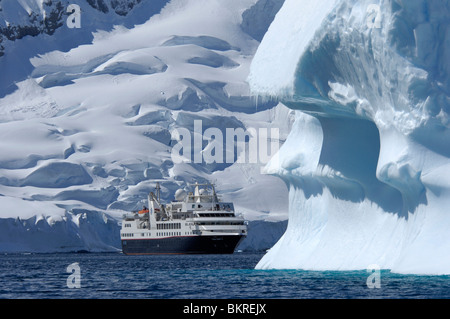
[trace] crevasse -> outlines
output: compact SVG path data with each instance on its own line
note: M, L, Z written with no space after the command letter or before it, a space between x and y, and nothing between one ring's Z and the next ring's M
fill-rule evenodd
M254 94L275 97L297 112L296 122L278 157L266 167L267 173L277 175L285 181L289 189L289 223L286 233L258 264L256 268L296 268L320 270L345 270L364 269L373 264L399 273L432 274L450 274L450 264L450 154L449 114L450 106L450 1L400 0L359 1L351 0L286 0L266 34L254 58L248 79Z

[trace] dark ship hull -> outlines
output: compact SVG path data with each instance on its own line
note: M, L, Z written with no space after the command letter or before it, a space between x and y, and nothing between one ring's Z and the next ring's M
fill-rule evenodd
M245 236L237 235L226 235L222 236L197 236L171 237L156 239L122 239L122 252L126 255L146 255L169 254L232 254L240 242Z

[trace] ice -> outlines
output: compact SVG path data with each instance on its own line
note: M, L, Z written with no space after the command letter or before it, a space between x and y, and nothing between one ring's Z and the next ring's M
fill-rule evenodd
M198 57L194 57L188 60L189 63L195 64L199 64L204 65L210 67L217 68L221 67L234 68L239 66L239 64L228 58L222 55L209 51L203 56Z
M291 66L297 64L303 52L323 22L324 19L329 13L337 1L336 0L314 1L291 1L287 0L278 13L276 18L269 28L269 35L277 34L282 35L272 41L262 41L256 54L253 62L249 80L255 92L259 92L271 95L277 95L282 92L288 94L292 93L294 83L295 71ZM298 9L301 5L301 17ZM285 30L287 25L289 25L289 30ZM263 76L270 74L272 76Z
M45 188L65 188L71 186L89 184L93 181L91 177L82 166L66 162L53 162L45 166L38 168L25 178L20 184L22 186L31 186Z
M57 252L98 251L103 252L107 251L114 252L119 251L120 243L119 229L116 221L112 218L94 211L82 210L75 209L73 212L67 213L63 216L59 218L38 215L26 219L16 218L4 218L0 219L0 250L3 252L35 252L42 253Z
M226 41L219 39L215 37L207 36L199 36L195 37L189 36L175 36L163 43L163 46L171 46L190 45L190 44L202 47L206 49L219 51L238 50L240 48L233 47Z
M266 171L283 179L289 187L289 223L286 233L261 261L256 268L295 268L319 270L346 270L365 269L372 264L401 273L430 274L450 274L450 245L448 204L450 186L447 168L450 162L448 114L450 102L449 95L450 2L446 1L358 1L348 0L338 1L286 0L259 47L251 66L249 80L253 92L258 95L274 97L297 112L296 122L279 155L279 161L269 164Z
M273 221L255 220L249 222L248 227L248 235L237 248L238 251L265 251L271 248L276 243L286 230L287 224L287 220L281 221Z

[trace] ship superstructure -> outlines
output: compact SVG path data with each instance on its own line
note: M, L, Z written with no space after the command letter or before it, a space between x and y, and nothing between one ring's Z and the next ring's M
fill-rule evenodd
M122 224L121 232L122 250L125 255L164 254L231 254L247 234L247 226L243 217L235 214L233 202L220 202L212 184L201 184L195 183L193 192L186 193L182 188L175 193L175 200L166 205L162 204L160 198L160 187L157 183L155 193L150 193L148 197L148 207L144 207L141 211L125 215Z

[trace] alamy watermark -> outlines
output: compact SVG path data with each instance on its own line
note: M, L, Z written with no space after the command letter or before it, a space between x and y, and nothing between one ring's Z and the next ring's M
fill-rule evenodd
M172 149L171 157L174 164L187 163L205 164L210 164L214 163L221 164L225 163L230 164L238 163L247 164L266 164L277 159L280 146L279 133L279 128L248 128L244 130L243 128L226 128L225 132L218 128L210 127L203 131L203 122L195 119L193 132L185 128L179 128L172 131L172 140L177 142Z
M80 289L81 287L81 269L78 263L73 263L66 268L66 271L70 274L67 279L66 283L68 288L71 289Z
M72 29L75 28L81 28L81 9L79 5L74 4L70 4L67 8L66 12L71 14L67 17L66 23L67 27Z
M81 28L81 8L79 5L75 4L69 4L67 7L66 12L68 16L66 20L66 26L71 29L77 29ZM44 21L47 17L47 13L43 12L42 17Z
M378 265L374 264L369 266L368 265L367 272L370 273L370 274L366 282L368 288L371 289L380 289L381 287L381 267Z

